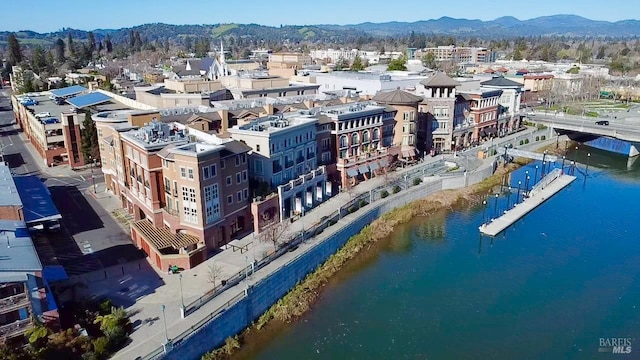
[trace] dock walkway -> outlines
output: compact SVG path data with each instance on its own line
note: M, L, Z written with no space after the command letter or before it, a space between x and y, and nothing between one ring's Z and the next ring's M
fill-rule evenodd
M567 186L576 179L576 177L564 174L562 174L549 184L517 205L513 208L507 211L500 217L490 222L479 227L480 233L491 236L495 236L500 233L548 199Z

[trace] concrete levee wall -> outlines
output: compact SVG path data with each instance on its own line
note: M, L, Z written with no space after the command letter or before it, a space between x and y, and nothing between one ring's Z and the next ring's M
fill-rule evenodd
M363 228L382 215L396 208L444 189L445 184L448 188L462 188L471 181L478 182L492 174L494 166L488 165L466 175L450 176L445 179L438 177L426 178L424 183L390 196L383 201L376 202L352 214L345 216L336 224L326 229L319 239L310 241L318 241L311 248L290 261L284 266L276 270L270 275L247 289L247 296L211 320L199 329L177 343L173 350L164 355L165 359L185 360L198 359L206 352L223 344L225 339L238 333L261 315L288 292L309 273L313 271L344 245L351 237L359 233Z

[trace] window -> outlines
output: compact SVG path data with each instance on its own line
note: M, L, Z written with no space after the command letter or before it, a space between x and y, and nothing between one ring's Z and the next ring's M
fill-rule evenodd
M187 177L187 173L186 168L181 166L180 169L180 177L184 179L188 178Z
M323 152L321 156L322 163L325 164L329 162L330 162L331 158L331 153L329 152Z
M183 212L183 218L185 222L193 223L197 224L198 222L197 210L196 193L195 188L187 187L182 186L182 190Z
M359 134L356 132L351 135L351 145L353 146L357 146L359 142Z
M340 147L343 148L348 146L347 136L346 135L342 135L340 138Z
M226 167L226 163L224 159L221 159L221 169L225 169Z
M366 129L363 133L363 143L368 143L370 140L369 131L367 130Z
M220 214L219 193L218 184L213 184L215 185L208 186L203 189L204 193L205 210L206 218L206 223L208 224L213 222L220 218Z
M407 111L403 113L403 120L406 121L413 121L415 117L415 115L413 111Z
M246 188L244 189L243 190L243 196L244 200L247 200L248 198L248 189Z
M240 191L238 191L236 195L236 200L238 203L242 202L242 192Z
M260 150L260 146L258 143L256 146L256 151L259 152Z
M202 179L205 180L209 179L210 177L210 170L209 166L204 166L202 169Z
M380 136L380 132L379 128L374 128L373 131L373 140L379 140Z
M231 176L227 176L226 179L226 185L228 186L232 185L232 178Z
M194 178L194 173L193 168L188 168L188 179L193 180Z
M254 170L256 174L262 174L263 172L263 165L262 160L260 160L256 159L255 161L254 159Z
M165 168L169 168L168 163L169 162L165 159L162 159L162 167Z
M248 180L248 174L247 170L244 170L242 173L242 181L245 182Z
M243 154L240 155L241 159L241 163L244 164L245 164L247 160L246 156L247 155L243 153Z
M329 149L330 143L330 139L322 139L322 150L325 150Z
M165 177L164 179L164 183L165 191L166 193L170 193L171 189L171 182L169 178Z
M242 182L241 179L241 173L236 173L236 184L240 184Z
M240 165L240 155L236 155L235 160L235 165L238 166Z
M233 197L232 195L228 195L227 198L227 202L229 205L233 204Z

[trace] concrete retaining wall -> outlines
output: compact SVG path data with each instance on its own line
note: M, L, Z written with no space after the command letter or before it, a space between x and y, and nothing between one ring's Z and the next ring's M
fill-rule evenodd
M223 344L225 339L238 333L267 310L308 274L314 270L345 244L349 238L357 234L367 225L382 215L396 208L446 188L462 187L472 179L475 183L493 174L493 166L486 166L464 176L442 178L434 177L425 179L425 183L389 196L387 199L372 204L344 218L337 224L326 229L322 235L324 239L319 240L314 246L247 290L247 296L199 329L190 336L180 341L164 358L179 360L197 360L206 352Z

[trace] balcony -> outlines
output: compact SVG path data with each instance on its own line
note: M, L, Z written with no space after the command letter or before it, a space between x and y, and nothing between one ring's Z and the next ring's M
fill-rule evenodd
M297 156L296 163L298 164L303 163L305 161L305 157L301 156L299 156L298 158Z
M273 163L272 172L275 174L281 172L283 168L282 167L279 163Z
M29 306L29 301L25 293L20 294L1 299L0 300L0 314L3 314Z
M18 336L26 332L32 326L32 322L30 318L25 319L17 321L9 324L0 326L0 339L4 339L13 337Z
M307 159L313 159L315 157L315 153L314 152L310 152L308 153L307 154Z
M285 164L285 168L292 168L294 166L294 162L292 161L286 161Z
M166 206L162 208L163 211L169 215L177 217L180 215L178 211L172 208Z
M345 163L344 167L345 166L351 166L352 164L356 164L380 158L388 154L387 148L380 149L374 150L344 159Z

